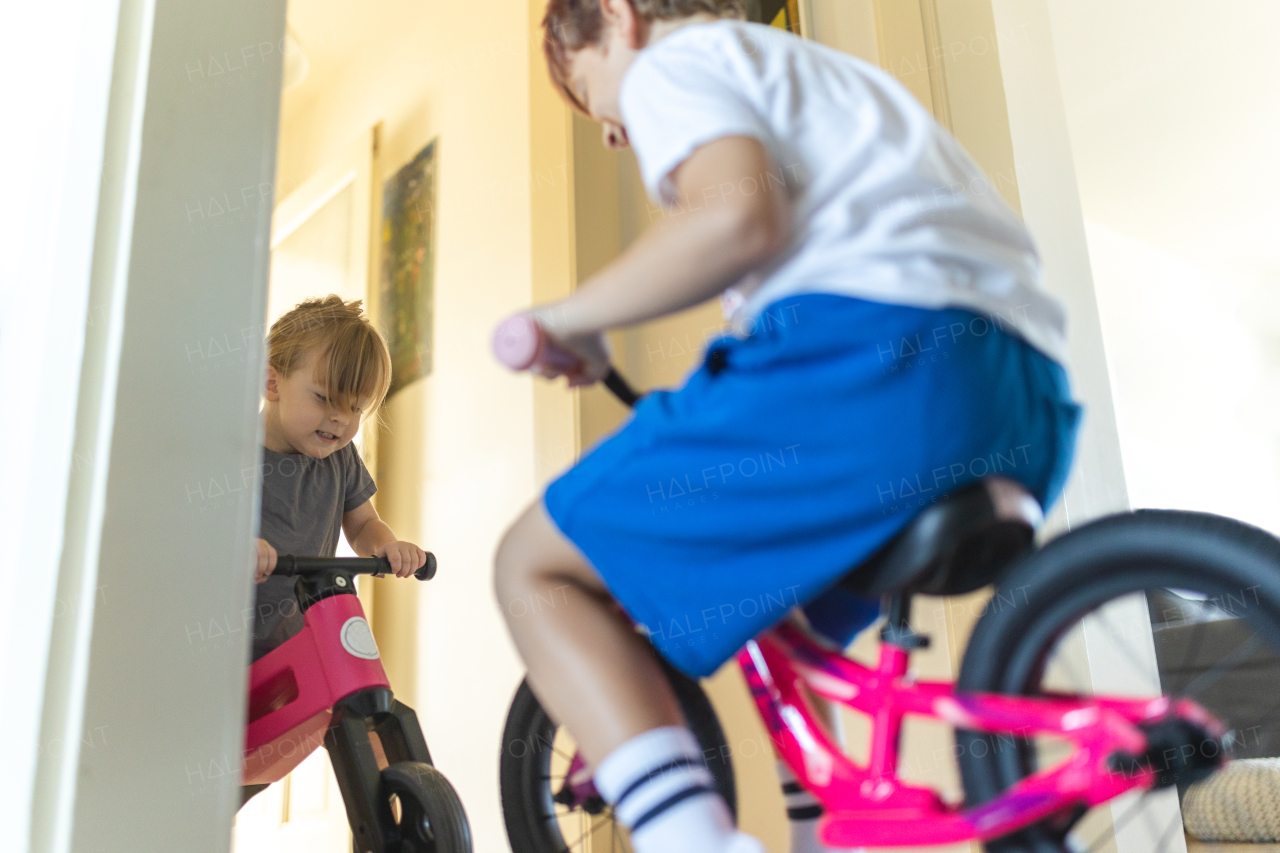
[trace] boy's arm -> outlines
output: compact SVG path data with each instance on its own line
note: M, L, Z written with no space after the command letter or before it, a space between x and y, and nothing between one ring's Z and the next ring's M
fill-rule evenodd
M781 251L790 242L791 204L784 189L767 178L775 167L762 142L752 137L736 136L717 139L698 148L673 174L682 209L637 239L617 260L591 278L563 301L539 308L536 315L554 336L563 341L645 321L690 307L715 296Z
M360 556L386 556L396 577L408 577L425 563L425 552L413 543L399 541L386 523L381 520L371 502L367 501L356 508L344 513L342 520L343 531L352 549Z

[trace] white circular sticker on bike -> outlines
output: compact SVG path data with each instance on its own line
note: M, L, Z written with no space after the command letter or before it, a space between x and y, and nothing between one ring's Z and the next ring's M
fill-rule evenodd
M365 619L357 616L349 619L345 622L340 631L340 639L343 647L347 652L356 657L368 660L374 660L380 657L379 651L369 625Z

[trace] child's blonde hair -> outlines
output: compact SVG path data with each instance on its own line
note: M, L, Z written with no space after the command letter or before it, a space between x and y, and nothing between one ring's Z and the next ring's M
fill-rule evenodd
M311 350L318 349L321 354L316 366L316 381L324 386L326 396L333 405L354 407L361 398L369 400L364 414L374 413L385 399L392 377L392 364L386 343L362 311L360 299L347 302L332 294L326 297L305 300L279 318L271 327L268 337L269 364L282 378L290 375Z
M549 0L542 24L544 31L543 48L552 80L570 104L585 115L589 111L579 102L568 83L569 54L588 46L597 44L603 36L605 23L600 0ZM701 13L708 13L727 18L746 18L743 0L628 0L638 17L644 21L681 19Z

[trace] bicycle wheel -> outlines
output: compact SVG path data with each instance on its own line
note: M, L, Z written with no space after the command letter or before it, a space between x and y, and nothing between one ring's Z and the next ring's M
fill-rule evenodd
M600 799L573 809L556 801L577 748L572 736L549 718L525 680L518 689L509 710L503 736L503 750L500 762L500 791L506 829L513 853L630 853L631 849L625 828L614 820L610 807ZM699 685L662 661L690 729L698 740L718 791L736 816L736 790L731 761L722 729L710 703Z
M387 849L396 853L472 853L472 842L468 819L458 796L450 783L435 767L422 762L401 762L388 767L381 772L382 795L386 797L388 826L394 826L394 840ZM354 853L361 853L358 844L353 844Z
M1047 692L1123 696L1170 695L1193 699L1226 724L1229 734L1220 742L1186 724L1156 723L1148 730L1149 743L1169 747L1150 763L1163 777L1155 789L1131 793L1089 810L1083 804L985 846L996 853L1051 853L1116 850L1169 851L1182 848L1183 825L1177 796L1203 789L1215 769L1280 756L1280 629L1280 542L1265 532L1230 519L1197 513L1149 510L1103 519L1062 537L1027 559L1003 582L975 628L963 661L957 689L1023 695ZM968 806L988 802L1028 774L1057 764L1069 750L1060 738L1017 738L957 730L957 751ZM1229 811L1246 807L1226 800L1216 806ZM1187 760L1167 760L1188 748ZM1280 824L1265 832L1279 837Z

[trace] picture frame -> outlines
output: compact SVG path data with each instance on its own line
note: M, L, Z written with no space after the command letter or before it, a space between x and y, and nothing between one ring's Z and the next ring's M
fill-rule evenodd
M749 20L774 26L788 31L805 38L811 38L808 0L744 0Z
M381 259L378 307L392 362L392 378L388 397L431 372L432 362L436 200L438 139L432 141L383 184Z

